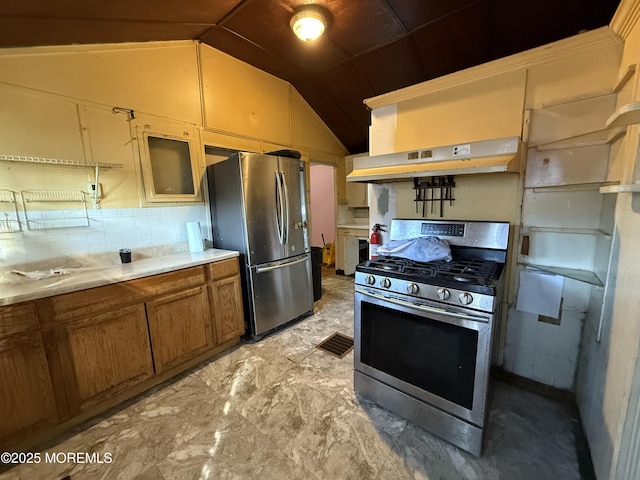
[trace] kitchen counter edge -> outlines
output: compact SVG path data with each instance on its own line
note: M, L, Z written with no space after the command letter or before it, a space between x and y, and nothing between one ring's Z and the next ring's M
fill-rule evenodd
M92 269L85 272L57 276L39 280L28 280L18 283L6 283L0 284L0 306L4 306L107 285L206 264L240 256L237 251L217 249L209 249L202 252L192 253L188 252L141 259L125 264L120 264L97 269Z

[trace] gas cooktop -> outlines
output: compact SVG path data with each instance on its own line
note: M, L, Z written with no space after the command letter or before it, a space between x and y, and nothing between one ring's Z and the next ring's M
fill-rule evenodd
M469 259L455 259L451 261L421 262L399 257L385 256L370 260L357 267L357 271L364 273L387 276L393 278L419 282L425 284L462 289L478 293L493 295L504 264L489 260Z

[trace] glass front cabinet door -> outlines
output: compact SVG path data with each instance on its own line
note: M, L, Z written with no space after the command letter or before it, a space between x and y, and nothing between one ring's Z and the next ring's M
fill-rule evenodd
M141 165L145 196L146 202L186 202L201 201L202 197L200 189L202 172L201 165L201 144L198 132L195 128L189 127L145 124L137 127L138 139L141 156Z

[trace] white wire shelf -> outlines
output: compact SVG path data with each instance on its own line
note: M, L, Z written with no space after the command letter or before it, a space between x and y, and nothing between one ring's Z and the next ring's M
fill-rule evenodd
M24 190L20 192L22 197L27 226L28 230L46 230L62 228L89 227L89 221L86 203L85 193L78 190ZM52 218L47 216L46 211L42 211L36 210L35 205L40 204L52 203L52 202L72 204L82 204L75 214Z
M6 161L22 163L43 164L64 166L93 168L97 167L102 168L122 168L123 164L105 163L91 163L72 160L43 157L15 155L4 154L0 154L0 161Z
M0 189L0 234L5 233L16 233L22 231L22 226L18 214L14 191L4 189ZM10 208L5 208L2 204L10 204Z

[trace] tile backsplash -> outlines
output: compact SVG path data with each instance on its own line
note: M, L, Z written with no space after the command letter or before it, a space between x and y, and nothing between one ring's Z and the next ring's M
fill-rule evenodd
M20 220L22 224L22 232L0 234L0 268L43 261L61 257L74 257L118 252L119 248L143 249L187 242L186 222L200 222L204 239L211 239L209 218L206 205L189 206L113 209L88 209L88 227L73 227L33 230L27 229L24 213L20 211ZM52 219L56 219L59 225L59 219L77 217L78 210L29 211L29 219L40 220L41 225L47 226Z

